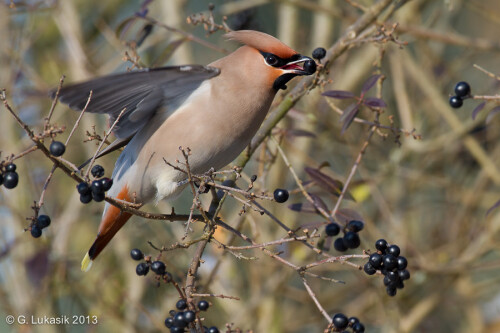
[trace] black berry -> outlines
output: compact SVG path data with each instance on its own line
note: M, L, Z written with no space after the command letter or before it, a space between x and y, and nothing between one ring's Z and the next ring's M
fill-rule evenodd
M176 308L179 310L183 310L187 308L187 303L185 299L180 299L176 304Z
M365 328L363 324L359 322L355 324L352 327L354 333L356 333L365 332Z
M356 317L350 317L348 320L349 326L351 326L351 328L354 324L359 323L359 319Z
M88 194L80 195L80 201L85 204L86 204L92 201L92 193L86 193Z
M451 98L450 96L449 102L450 106L454 108L459 108L463 105L463 101L460 97L456 96L452 96Z
M132 259L135 260L141 260L145 257L144 256L141 250L137 249L132 249L130 253Z
M369 259L369 263L375 268L380 268L382 264L383 259L382 255L381 255L377 253L374 253L370 255Z
M375 246L377 249L378 250L384 253L387 247L387 241L383 239L380 239L376 241Z
M393 282L386 276L388 275L384 276L383 282L385 286L387 286Z
M375 274L377 270L373 267L371 263L370 264L369 262L364 265L364 270L366 274L371 275Z
M337 329L345 329L348 325L348 319L345 315L341 313L338 313L333 316L332 323Z
M185 329L184 327L180 327L172 326L174 327L170 328L170 333L185 333Z
M186 321L187 322L189 323L194 321L196 318L195 312L191 311L188 311L184 312L184 317Z
M396 295L397 291L397 290L398 289L394 288L388 286L386 289L387 294L392 297Z
M99 194L104 193L104 191L102 183L100 180L94 180L93 182L92 180L91 189L92 193Z
M325 228L325 232L327 236L335 236L339 234L340 230L340 228L338 224L334 222L332 223L327 224Z
M217 327L211 327L208 329L208 333L218 333L220 332Z
M349 222L347 226L348 229L353 232L357 232L361 231L364 227L364 223L361 221L355 220L353 220Z
M100 177L104 176L105 171L103 167L100 165L94 165L91 170L91 173L94 178L100 178Z
M161 275L165 274L166 268L165 264L163 262L159 261L154 261L151 265L151 270L157 274Z
M37 220L36 224L42 229L47 227L50 225L51 221L50 217L46 215L39 215L37 219Z
M289 192L285 189L276 189L274 192L274 197L275 201L279 203L283 203L287 201L289 197Z
M85 195L91 192L90 187L86 182L82 182L78 184L76 188L77 188L78 193L82 195Z
M343 238L338 237L334 242L334 247L337 251L341 252L345 252L348 249L343 240Z
M305 71L310 74L312 74L316 72L317 67L316 63L313 60L309 60L305 62L303 66L304 71Z
M394 255L392 256L398 257L400 253L400 248L396 245L392 245L388 247L386 253L389 254Z
M36 224L32 226L30 231L32 236L35 238L39 238L42 234L42 229L38 226Z
M92 192L91 196L94 201L99 202L103 201L105 198L105 194L103 192L99 193Z
M398 257L397 258L397 266L398 270L404 270L407 266L407 259L405 257L401 256L400 256Z
M399 277L402 281L407 280L410 278L410 273L409 271L405 269L405 270L398 271L398 275Z
M386 273L386 277L390 280L389 281L393 282L397 282L399 279L398 273L393 271L387 271Z
M324 48L320 47L319 47L315 49L314 49L312 53L312 57L315 59L319 60L323 59L326 55L326 50Z
M174 316L174 320L173 321L175 326L179 328L183 328L187 326L188 324L186 320L185 319L184 312L179 312Z
M18 174L15 172L6 172L4 176L4 185L7 189L11 189L15 188L18 184L19 178Z
M50 146L49 149L51 154L54 156L58 157L63 155L65 151L66 147L65 146L62 142L58 141L53 141Z
M149 266L145 263L141 263L137 265L136 270L136 274L140 276L145 276L149 271Z
M457 83L454 90L457 97L461 98L469 96L471 91L470 85L466 82L462 81Z
M209 303L207 301L203 300L202 300L198 302L198 309L202 311L206 311L209 307Z
M13 163L8 164L5 168L6 172L15 172L17 168L15 164Z
M173 318L171 317L167 317L165 320L165 325L167 328L171 328L173 325Z
M350 231L346 233L343 238L343 241L347 248L354 249L360 246L360 239L358 234Z
M385 269L390 270L391 270L397 267L397 258L392 255L388 254L383 257L383 264Z
M111 188L113 184L113 180L109 178L106 177L101 179L100 180L102 188L103 191L107 191Z

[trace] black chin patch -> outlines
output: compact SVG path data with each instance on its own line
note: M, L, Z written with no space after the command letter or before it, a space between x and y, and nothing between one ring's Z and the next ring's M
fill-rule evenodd
M278 90L282 89L286 89L286 83L287 83L296 76L298 74L288 73L280 76L275 80L273 84L273 88L278 91Z

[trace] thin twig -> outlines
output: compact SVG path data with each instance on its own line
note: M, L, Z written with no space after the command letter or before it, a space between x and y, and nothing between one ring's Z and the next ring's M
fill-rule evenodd
M155 25L163 28L169 31L181 34L182 35L187 39L209 48L225 54L230 53L226 49L219 47L216 45L208 42L195 36L192 34L184 31L164 24L149 16L144 16L146 17L139 17Z
M332 319L325 310L320 303L317 298L315 294L309 285L304 277L302 277L302 281L308 293L313 300L315 304L321 313L326 319L329 323L332 323Z
M34 134L27 124L24 123L19 117L12 109L8 103L6 97L6 92L3 88L0 94L0 99L3 103L6 108L14 117L18 123L25 131L32 140L34 138Z
M328 263L339 262L344 263L348 263L352 266L358 269L361 269L361 266L355 264L348 261L348 259L355 258L366 259L370 256L367 254L364 254L360 255L344 255L336 257L332 257L328 258L308 264L302 267L305 271L306 270Z
M490 77L496 80L500 81L500 76L496 75L489 71L476 64L474 64L473 67L481 71Z
M73 127L65 143L65 146L67 146L71 138L79 124L90 102L93 93L94 92L90 91L89 96L86 103Z
M479 100L493 101L497 101L500 100L500 94L498 94L496 95L491 96L485 95L476 95L472 96L472 99Z
M307 240L311 238L311 236L300 236L298 237L282 239L277 240L259 244L244 246L234 246L224 245L224 248L234 250L242 250L259 248L277 245L281 245L282 244L291 242ZM320 235L313 236L317 238L320 237L318 236Z
M345 1L351 5L352 7L362 10L364 12L368 11L366 10L368 9L364 6L352 0L343 0Z
M265 248L260 248L265 254L272 258L293 269L299 273L303 275L311 276L316 278L324 278L315 274L311 273L307 271L302 267L294 264ZM253 245L257 244L249 237L237 230L236 230L222 221L222 220L218 219L217 224L221 226L247 242ZM323 279L334 282L345 283L342 281L329 278L325 278ZM348 265L352 263L346 262Z
M57 104L59 98L59 94L63 84L65 77L66 76L62 75L57 89L48 115L45 119L44 130L47 130L49 126L51 118L53 114L55 107Z
M117 124L126 110L126 108L124 108L117 117L109 129L100 143L95 153L90 162L86 172L85 175L85 179L89 179L89 174L95 160L97 156L100 152L102 147L111 133L114 128ZM86 101L89 102L89 100Z
M37 205L36 213L38 213L38 210L43 206L44 202L44 198L46 191L56 169L57 169L57 165L55 164L54 164L45 182L41 193L40 198Z
M295 171L291 165L286 155L275 138L271 137L276 144L278 151L285 163L285 164L289 169L295 181L296 182L305 198L320 212L323 217L328 220L332 220L332 219L328 212L317 204L311 197L304 187L301 180L300 180Z
M336 214L344 197L348 190L348 188L361 162L363 156L369 144L370 140L375 132L377 128L376 126L372 126L365 141L364 142L362 147L348 176L345 182L341 192L335 205L330 215L334 218ZM375 123L378 121L379 113L377 113L376 119Z
M13 161L17 159L21 158L29 154L30 153L35 151L38 150L38 147L35 145L22 152L17 155L14 156L9 160Z
M194 297L214 297L226 299L240 300L240 298L233 296L229 296L221 294L212 294L192 293L191 296Z

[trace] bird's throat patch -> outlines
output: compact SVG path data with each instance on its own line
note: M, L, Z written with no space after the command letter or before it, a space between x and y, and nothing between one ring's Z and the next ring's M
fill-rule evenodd
M275 80L273 84L273 88L278 91L281 89L283 89L283 90L287 88L286 83L287 83L296 76L298 74L288 73L280 76Z

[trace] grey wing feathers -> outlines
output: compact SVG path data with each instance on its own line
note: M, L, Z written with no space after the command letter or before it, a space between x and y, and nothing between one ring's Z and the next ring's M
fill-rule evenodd
M141 70L101 77L88 81L64 87L60 90L59 97L60 101L67 104L72 108L82 111L92 90L92 96L86 111L94 113L105 113L110 115L110 123L113 123L120 113L125 109L123 114L113 131L116 137L120 139L130 138L151 119L156 112L171 112L204 81L218 75L221 71L216 68L197 65L189 65L185 66L175 66ZM51 92L53 98L56 92Z
M130 138L122 139L118 139L114 141L104 149L101 151L96 155L96 159L97 159L110 153L124 147L129 143L132 138L133 137L128 137ZM78 167L79 170L83 169L86 166L91 162L92 158L89 158L82 164Z

